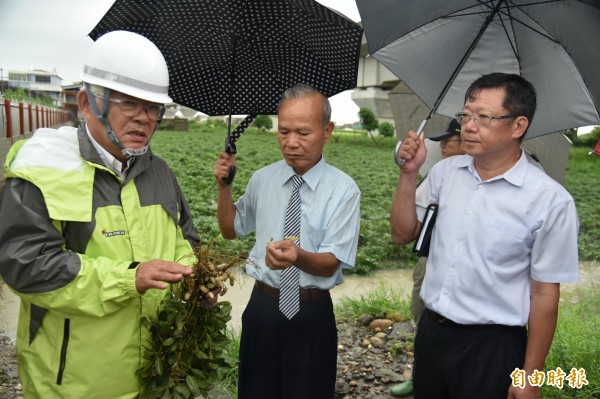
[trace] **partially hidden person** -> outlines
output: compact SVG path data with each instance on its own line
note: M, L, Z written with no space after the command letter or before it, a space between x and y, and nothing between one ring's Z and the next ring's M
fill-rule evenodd
M464 155L465 153L461 138L461 124L452 118L445 130L429 135L427 138L432 141L439 142L440 153L443 159L456 155ZM413 285L410 306L411 312L417 328L423 311L425 309L425 305L421 299L420 292L426 270L427 256L419 256L417 263L414 268L412 276L413 280ZM401 397L407 396L413 392L412 376L404 382L395 385L390 388L390 392L392 396Z

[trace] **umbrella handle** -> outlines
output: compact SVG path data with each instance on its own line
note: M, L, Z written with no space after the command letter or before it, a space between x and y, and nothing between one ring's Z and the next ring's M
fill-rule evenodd
M400 167L402 167L406 162L406 160L399 157L399 151L402 144L402 143L401 139L397 144L394 151L394 159L396 164Z
M401 167L406 163L405 159L399 157L399 152L402 142L403 141L399 141L396 146L394 152L394 157L396 164L400 167ZM427 119L424 119L421 123L416 133L417 133L417 137L420 138L420 137L423 133L424 128L427 122Z
M235 177L236 171L236 167L235 165L231 165L229 168L229 170L227 178L224 179L225 184L227 185L231 185Z
M231 141L231 137L228 133L225 144L225 151L229 154L236 154L236 148L235 144ZM226 185L230 185L233 181L235 177L237 169L235 165L230 165L228 175L223 181L224 181Z

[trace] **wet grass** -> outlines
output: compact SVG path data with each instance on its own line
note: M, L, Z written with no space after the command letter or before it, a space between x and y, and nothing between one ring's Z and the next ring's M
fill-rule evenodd
M570 153L570 157L565 177L564 186L573 197L575 201L580 222L579 239L579 256L581 261L600 261L600 157L588 154L590 148L584 147L573 147Z
M565 379L563 390L559 389L555 386L546 384L542 388L542 398L589 398L600 398L600 288L592 286L591 288L577 290L565 296L560 305L558 323L551 349L545 363L545 372L557 370L560 366L568 379L568 375L583 377L580 370L584 370L588 384L584 385L572 380L572 386L569 386L569 380Z
M368 314L374 315L377 318L387 318L397 321L407 321L412 320L412 314L410 310L410 299L401 293L383 284L368 292L357 297L347 297L341 298L335 306L335 312L337 320L354 322L363 315Z

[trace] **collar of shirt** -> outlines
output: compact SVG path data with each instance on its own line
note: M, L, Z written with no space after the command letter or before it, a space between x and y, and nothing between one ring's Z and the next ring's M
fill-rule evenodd
M488 182L500 179L504 179L508 182L516 186L522 186L524 182L527 171L530 164L525 153L521 150L521 155L518 161L507 171L501 175L497 176L486 181ZM459 167L467 167L472 174L481 182L481 179L478 174L474 165L474 158L470 156L464 156L459 163Z
M123 164L105 149L95 140L91 134L87 125L86 126L86 132L91 142L103 161L106 167L113 171L116 175L122 178L125 178L126 172L130 165L131 158L128 160L126 167L123 172L122 169Z
M326 167L326 163L323 155L318 163L301 176L309 188L314 192L322 175ZM297 174L291 166L287 165L282 169L282 186L286 184L293 176Z

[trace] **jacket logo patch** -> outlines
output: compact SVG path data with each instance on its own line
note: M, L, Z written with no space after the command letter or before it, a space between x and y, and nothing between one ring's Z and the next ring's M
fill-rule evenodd
M124 230L110 231L106 231L106 229L104 229L100 232L106 237L111 237L115 236L124 235L126 234L126 231Z

